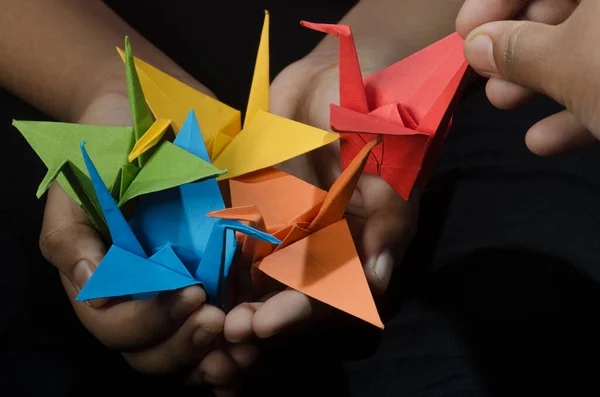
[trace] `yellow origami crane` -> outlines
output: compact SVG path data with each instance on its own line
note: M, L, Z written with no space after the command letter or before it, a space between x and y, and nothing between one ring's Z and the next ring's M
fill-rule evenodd
M265 16L243 128L241 124L241 113L213 98L192 88L135 57L134 60L142 88L149 106L156 119L156 125L137 141L129 157L130 162L159 142L170 124L177 135L190 110L194 110L212 163L215 167L229 171L217 180L233 178L278 164L338 140L339 135L269 113L269 13L265 10ZM118 49L123 58L124 53Z

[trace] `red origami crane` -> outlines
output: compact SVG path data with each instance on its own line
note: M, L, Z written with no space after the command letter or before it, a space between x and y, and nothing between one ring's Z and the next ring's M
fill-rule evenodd
M363 79L351 29L348 25L319 24L302 21L303 26L339 37L340 105L331 104L330 119L331 129L341 134L341 148L342 168L346 167L366 143L382 134L383 142L372 151L364 172L381 176L399 195L408 200L414 188L422 189L425 185L434 162L450 126L457 95L468 66L463 53L463 39L455 33L408 57L386 68Z

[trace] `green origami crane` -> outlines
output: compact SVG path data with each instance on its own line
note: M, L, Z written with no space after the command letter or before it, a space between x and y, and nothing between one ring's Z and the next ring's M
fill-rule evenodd
M13 121L13 125L19 130L47 167L48 171L37 191L38 198L44 194L55 180L85 211L96 228L105 239L110 240L107 224L97 199L81 153L80 144L84 141L103 181L110 189L112 195L119 207L138 196L178 186L184 184L216 177L225 174L227 170L221 170L173 144L166 139L129 163L128 156L135 144L154 124L153 116L146 102L135 68L130 44L127 36L125 40L126 60L126 71L128 94L133 121L133 127L104 126L57 122Z

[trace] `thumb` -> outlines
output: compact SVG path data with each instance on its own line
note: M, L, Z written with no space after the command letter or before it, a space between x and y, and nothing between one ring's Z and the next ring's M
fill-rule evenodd
M395 266L402 261L405 251L413 240L416 230L419 203L418 192L415 192L408 202L404 200L382 179L373 175L363 174L357 187L361 203L354 203L363 208L364 224L362 228L362 250L366 260L364 267L366 277L374 293L383 294L388 288ZM349 209L350 215L357 215L351 202ZM353 217L348 217L349 223Z
M556 48L560 46L557 37L558 27L540 23L521 21L501 21L485 24L472 31L465 40L465 56L471 67L483 76L499 78L534 90L558 100L557 81L564 77L563 69L561 65L564 59L563 52Z
M83 211L56 182L51 187L48 193L48 197L40 239L40 249L44 257L51 263L55 265L66 279L70 282L77 293L81 290L103 257L106 251L103 243ZM106 298L87 302L95 308L103 305L107 302Z

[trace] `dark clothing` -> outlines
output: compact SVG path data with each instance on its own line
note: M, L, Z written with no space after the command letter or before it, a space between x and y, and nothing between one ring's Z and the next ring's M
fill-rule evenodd
M576 395L596 393L599 317L600 243L596 230L600 220L600 153L598 146L551 158L539 158L528 152L523 141L526 129L538 120L561 109L543 97L516 111L498 111L488 103L481 82L467 88L427 192L423 195L418 237L391 283L390 292L380 303L386 326L383 333L352 319L342 318L344 326L317 329L297 339L278 342L269 355L276 364L270 374L250 378L249 395L302 395L319 392L329 395L374 396L495 396L549 393ZM138 395L198 395L197 391L163 379L149 379L132 371L116 352L108 351L82 328L63 292L55 269L42 258L36 245L42 219L44 199L37 200L34 193L46 170L19 133L10 124L11 119L43 119L42 115L3 91L0 97L0 122L4 131L0 159L4 164L0 233L2 337L0 378L6 395L79 396L134 393ZM298 25L301 19L335 23L354 3L341 1L216 2L209 14L204 2L137 2L109 1L124 18L231 106L245 109L264 8L271 11L271 73L273 77L286 65L304 56L322 37ZM136 13L141 3L145 14Z

